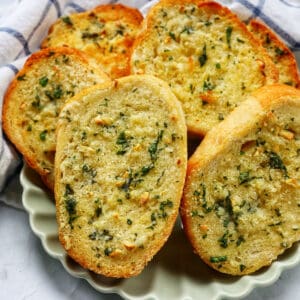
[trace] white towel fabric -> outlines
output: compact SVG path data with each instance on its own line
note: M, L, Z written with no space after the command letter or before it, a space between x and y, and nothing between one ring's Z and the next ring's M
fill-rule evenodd
M2 111L2 103L4 94L7 87L12 79L24 63L27 57L38 49L41 42L46 35L50 26L58 17L74 12L81 12L97 5L111 3L122 3L126 5L139 8L144 15L148 10L158 0L125 0L123 1L87 0L13 0L9 2L0 3L0 108ZM243 20L247 21L252 18L259 18L276 32L294 52L298 60L298 65L300 60L300 0L219 0L220 3L227 6L240 16ZM18 178L22 161L21 157L14 149L2 134L2 130L0 130L0 200L10 205L21 208L21 194L22 190Z

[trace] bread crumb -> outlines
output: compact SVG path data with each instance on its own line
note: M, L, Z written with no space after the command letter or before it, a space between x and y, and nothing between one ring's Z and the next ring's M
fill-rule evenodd
M288 140L292 140L294 137L295 136L294 133L288 130L282 130L279 132L279 136L280 136Z

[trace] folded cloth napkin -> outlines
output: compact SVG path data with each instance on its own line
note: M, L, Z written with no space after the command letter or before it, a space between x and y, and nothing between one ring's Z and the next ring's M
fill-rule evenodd
M148 10L157 0L127 0L122 1L80 0L34 0L14 0L0 5L0 107L2 111L3 96L10 82L15 75L22 67L27 57L38 49L42 40L44 39L50 26L58 17L75 12L81 12L97 5L111 3L122 3L126 5L139 8L144 15ZM219 0L220 3L227 6L240 16L243 20L247 21L252 18L259 18L276 32L294 52L299 62L300 58L300 0ZM21 195L22 189L18 180L22 159L3 135L0 129L0 200L10 205L21 208Z

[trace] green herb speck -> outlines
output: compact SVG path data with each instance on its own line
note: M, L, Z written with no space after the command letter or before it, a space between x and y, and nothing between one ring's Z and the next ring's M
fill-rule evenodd
M210 262L215 263L223 262L227 260L227 256L213 256L211 257L210 258Z
M245 270L246 266L242 264L240 264L239 268L240 266L240 272L243 272Z
M63 94L63 91L61 85L57 85L53 92L53 94L54 98L59 99L60 99Z
M222 237L218 239L218 241L221 247L223 248L227 248L228 246L228 231L225 232L227 233L224 233Z
M120 146L121 148L117 150L116 154L118 155L122 155L126 153L128 149L129 145L129 141L124 131L120 132L117 138L116 143L116 144Z
M250 176L250 172L248 171L244 171L246 172L240 172L239 177L239 183L242 184L250 181L251 180Z
M238 246L242 245L240 244L246 241L245 240L243 236L239 236L236 242L236 245Z
M48 78L45 76L41 77L39 80L39 84L43 87L45 87L48 83Z
M108 247L109 248L105 248L104 253L107 257L108 256L113 252L112 248Z
M175 41L176 41L176 37L174 33L173 32L169 32L169 36Z
M207 60L207 57L206 44L203 46L202 54L200 55L198 59L199 61L200 67L204 66Z
M279 56L281 56L285 54L285 51L281 49L278 47L275 48L275 53Z
M230 26L226 28L226 40L229 47L231 47L231 37L233 29L234 28Z
M73 25L73 24L70 17L69 16L65 16L61 18L64 23L68 25Z
M71 184L66 184L65 189L64 197L65 196L66 198L66 196L74 194L74 192L71 186L69 185Z
M150 172L150 170L154 168L154 166L155 165L151 164L147 166L143 166L141 170L141 175L144 176Z
M17 77L17 80L20 81L24 81L25 80L25 76L27 75L23 74L25 75L21 75Z
M45 130L41 132L39 136L41 141L45 141L46 140L46 136L48 131L46 130Z
M162 138L163 134L164 131L162 129L158 134L156 140L151 144L150 145L148 149L148 151L150 155L152 161L155 161L157 158L158 145Z
M283 171L285 176L287 177L287 171L286 167L283 162L281 158L277 153L273 152L269 152L268 154L269 158L269 164L270 168L274 169L278 169Z

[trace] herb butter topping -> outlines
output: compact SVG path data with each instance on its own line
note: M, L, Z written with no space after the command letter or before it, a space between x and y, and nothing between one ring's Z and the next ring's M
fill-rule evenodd
M102 259L106 257L113 258L118 264L122 260L132 259L135 255L142 256L163 241L163 236L170 230L177 212L185 173L186 155L186 135L183 117L178 111L178 104L174 96L170 97L172 101L165 99L164 88L170 93L167 86L161 85L161 82L148 77L128 77L117 82L117 86L102 90L96 88L80 96L82 103L75 101L67 105L60 116L63 126L58 133L60 143L57 174L58 178L60 222L62 231L71 238L70 247L76 244L76 237L80 237L96 261L101 264ZM153 82L157 84L153 91ZM84 114L80 112L84 106ZM140 263L138 258L136 264Z

